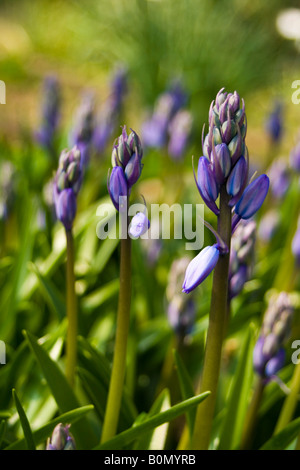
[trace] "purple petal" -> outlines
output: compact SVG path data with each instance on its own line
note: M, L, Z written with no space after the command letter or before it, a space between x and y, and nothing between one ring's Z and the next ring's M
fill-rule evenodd
M216 245L205 247L191 262L190 262L185 273L185 277L182 288L183 292L188 293L191 291L206 279L206 278L215 267L219 258L219 250Z

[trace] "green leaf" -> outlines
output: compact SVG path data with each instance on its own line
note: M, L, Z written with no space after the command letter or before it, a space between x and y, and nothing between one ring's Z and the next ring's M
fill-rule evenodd
M103 303L112 297L116 295L119 289L119 278L108 283L84 297L82 301L82 308L88 312L95 309L100 307Z
M22 427L26 444L28 450L35 450L35 444L30 425L28 419L19 399L15 390L14 388L12 391L14 401L20 420L21 425Z
M170 405L170 394L168 389L164 389L159 395L156 399L151 408L149 413L144 413L143 415L139 415L138 419L135 423L135 426L140 423L146 421L150 417L155 415L161 412L166 402L168 403L168 408ZM151 449L151 444L153 441L154 429L144 434L138 441L135 450L140 450Z
M32 269L35 273L40 283L41 289L44 295L47 302L57 316L60 321L66 316L66 311L65 304L64 300L59 292L53 284L47 277L42 275L36 266L32 263Z
M277 434L271 437L259 450L283 450L298 436L300 429L300 417L291 422L281 431Z
M248 399L252 382L253 370L253 340L254 342L253 328L250 328L245 339L241 353L237 369L229 392L229 396L226 413L220 438L219 449L224 449L229 450L234 449L238 446L242 431L245 417L248 405Z
M186 412L190 409L196 406L204 400L210 395L210 392L205 392L200 395L193 397L173 406L166 411L157 414L137 425L119 434L110 440L96 447L95 450L115 450L120 449L138 438L144 433L151 430L156 427L161 425L174 419L178 416Z
M42 370L49 387L58 406L61 412L66 412L79 407L80 405L72 387L70 386L63 373L56 363L50 358L44 348L39 345L36 338L33 337L29 332L25 332L25 336L32 351ZM73 431L78 447L86 450L93 446L95 441L95 435L87 421L83 420L79 425L74 426Z
M86 414L94 409L93 405L87 405L81 407L62 414L43 426L38 429L33 431L33 437L36 445L39 445L46 441L48 437L50 437L55 426L60 423L67 424L72 424L72 432L73 434L74 425L77 421L82 420ZM24 438L18 440L7 446L4 450L22 450L26 449L26 442Z
M176 350L174 350L173 353L177 372L178 376L181 393L183 399L187 399L194 396L195 394L192 382L188 372L180 356ZM195 414L192 409L191 411L187 413L187 421L189 429L190 435L191 437L193 430L195 418Z

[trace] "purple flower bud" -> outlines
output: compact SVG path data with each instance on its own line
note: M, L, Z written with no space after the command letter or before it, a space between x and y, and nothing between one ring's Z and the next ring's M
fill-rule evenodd
M198 164L198 171L197 178L199 190L206 200L214 201L217 199L219 192L218 186L215 177L210 163L206 157L200 157Z
M134 184L136 183L140 176L142 170L142 166L141 161L137 153L134 153L127 164L125 168L125 175L127 182L128 188L129 188Z
M226 184L226 188L227 192L230 196L235 197L239 195L245 184L248 174L248 166L245 157L241 156L231 171Z
M120 211L120 197L127 197L128 193L128 189L126 180L123 168L119 166L114 166L109 177L108 186L108 191L112 201L117 211Z
M132 154L128 144L127 142L127 138L126 127L124 126L122 130L122 134L119 137L117 141L116 148L118 155L119 162L123 165L124 169L128 163L130 159Z
M145 234L150 227L150 222L147 217L143 212L139 212L132 218L128 231L130 237L136 239Z
M251 183L247 186L240 199L235 207L235 211L238 216L244 219L247 219L253 216L259 209L263 203L265 199L268 192L269 186L269 179L267 175L263 174L257 178Z
M185 277L182 288L183 293L188 293L195 289L198 285L202 283L215 267L218 261L220 252L216 244L205 248L190 262L186 270Z
M52 434L51 439L49 439L47 443L46 450L75 450L75 442L73 436L70 434L69 429L70 425L64 426L64 425L60 423L54 429Z
M211 155L211 159L213 163L213 169L216 180L218 184L222 184L225 180L229 174L231 169L231 157L227 145L224 143L214 146Z
M274 357L273 357L266 363L265 370L265 375L270 378L271 377L275 375L280 369L282 369L285 363L285 351L282 347Z
M76 213L76 197L74 192L72 188L64 189L58 194L55 204L57 218L62 222L66 230L71 230Z

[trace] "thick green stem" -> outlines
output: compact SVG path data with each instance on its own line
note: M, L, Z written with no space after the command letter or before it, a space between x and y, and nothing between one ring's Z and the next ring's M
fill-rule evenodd
M67 250L67 318L68 322L67 331L66 356L66 376L70 384L73 386L75 381L75 371L77 360L77 333L78 325L77 300L75 290L74 258L74 244L72 232L71 230L66 230Z
M256 384L251 402L245 419L244 428L240 448L242 450L247 450L251 448L252 442L254 437L254 433L257 421L259 407L262 399L263 393L265 386L263 379L259 377Z
M111 438L116 434L123 390L125 375L127 343L129 330L130 316L131 288L131 239L128 237L121 240L120 278L120 285L117 320L115 346L113 363L109 390L106 408L101 439L101 444Z
M228 285L229 257L231 238L231 210L228 204L228 197L225 187L221 187L220 200L220 213L218 223L218 231L222 239L228 247L229 253L221 255L214 271L211 303L205 353L203 370L201 382L201 392L210 390L211 394L207 399L205 403L198 405L192 442L192 450L208 450L217 395L217 388L220 369L222 348L227 311Z

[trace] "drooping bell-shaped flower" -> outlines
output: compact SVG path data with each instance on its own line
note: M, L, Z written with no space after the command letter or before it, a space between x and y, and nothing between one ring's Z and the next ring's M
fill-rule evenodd
M167 316L169 324L180 339L184 339L191 331L194 325L196 313L196 306L193 296L186 296L181 291L182 278L191 260L189 256L185 256L174 260L170 268L166 290L167 310Z
M184 293L188 293L195 289L198 285L202 283L212 271L215 267L218 261L220 253L219 247L216 243L215 245L205 247L189 264L186 270L184 281L182 286L182 290Z
M268 192L269 186L269 179L267 175L263 174L250 183L246 188L238 202L235 207L235 211L238 216L243 219L247 219L252 217L261 207L265 199Z
M137 239L138 238L147 232L150 227L150 222L147 217L147 215L143 212L138 212L132 219L129 226L128 232L131 238Z

